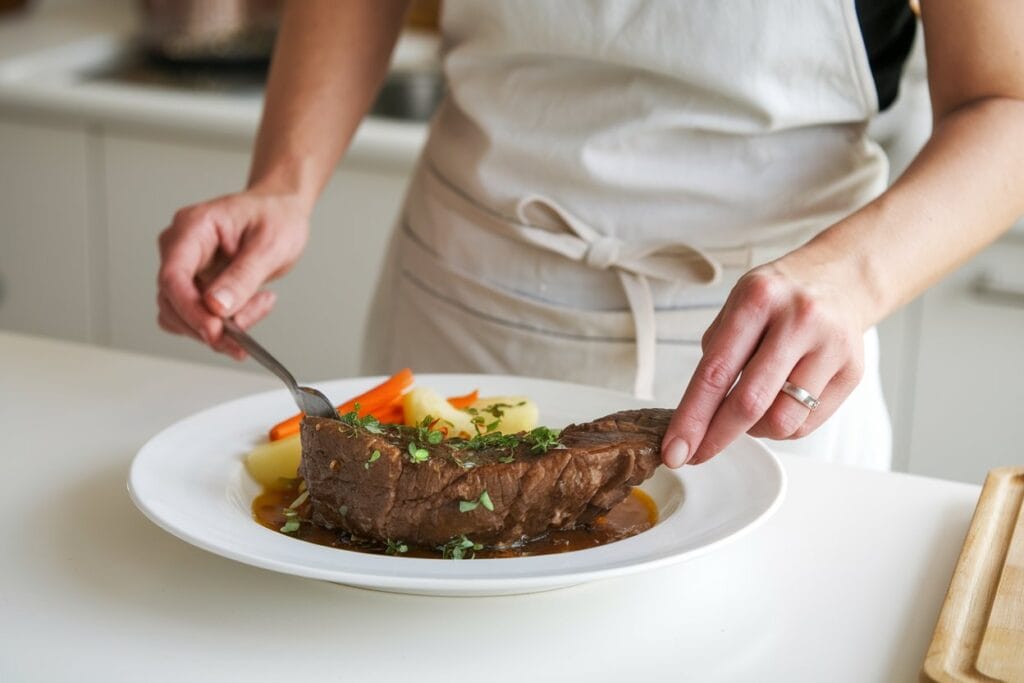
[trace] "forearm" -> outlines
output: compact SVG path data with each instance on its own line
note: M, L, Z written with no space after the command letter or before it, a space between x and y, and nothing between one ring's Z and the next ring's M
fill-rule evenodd
M264 109L254 151L248 186L253 189L296 196L309 211L325 185L368 108L385 73L408 0L292 0L286 4L268 81Z
M829 229L802 248L782 259L783 269L796 268L804 274L838 275L858 306L864 327L872 326L994 240L1024 212L1024 157L1018 152L1024 144L1024 102L1008 98L985 98L948 112L937 121L932 137L906 172L882 196Z

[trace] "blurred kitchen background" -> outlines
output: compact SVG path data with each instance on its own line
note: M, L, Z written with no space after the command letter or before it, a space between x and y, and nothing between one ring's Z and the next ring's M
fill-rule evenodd
M163 333L155 323L156 237L178 207L243 187L260 112L263 83L279 7L278 0L0 0L0 328L215 364L235 364L190 341ZM884 381L895 430L894 469L977 483L989 468L1024 460L1024 224L1018 224L1001 240L881 325ZM302 379L310 381L356 375L363 327L376 274L410 172L426 135L426 123L444 90L438 61L437 0L415 1L383 89L316 209L309 249L293 273L271 286L280 296L274 314L258 327L258 335ZM889 152L895 174L909 163L931 128L920 38L896 105L874 124L873 133ZM318 295L332 293L333 313L326 316ZM254 363L241 368L263 373Z

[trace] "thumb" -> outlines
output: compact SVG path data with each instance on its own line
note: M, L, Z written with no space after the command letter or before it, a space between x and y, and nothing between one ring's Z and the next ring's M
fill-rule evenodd
M222 317L228 317L244 307L270 277L273 269L262 250L257 248L251 243L246 243L228 264L206 288L203 296L205 305L215 314Z

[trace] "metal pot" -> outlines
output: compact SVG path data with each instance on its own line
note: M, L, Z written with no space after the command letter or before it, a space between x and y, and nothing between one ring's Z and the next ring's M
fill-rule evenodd
M235 62L264 61L269 59L280 20L283 0L138 0L141 17L141 39L146 49L157 56L174 61L195 62Z

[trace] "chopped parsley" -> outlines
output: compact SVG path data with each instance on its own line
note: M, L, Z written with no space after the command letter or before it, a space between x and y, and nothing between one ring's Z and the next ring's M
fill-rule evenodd
M412 428L414 439L419 442L434 445L440 444L446 438L448 431L448 427L452 426L450 422L427 415L417 425ZM436 428L437 424L442 424L441 428Z
M372 453L369 458L364 464L364 469L369 469L371 465L379 459L381 455L380 451L375 449Z
M298 512L291 508L285 508L283 512L286 520L284 525L279 529L283 533L290 534L298 531L300 527L300 522Z
M411 461L415 463L419 463L426 462L430 456L429 452L425 449L420 447L413 441L409 442L408 450Z
M464 535L453 538L443 545L437 547L442 553L444 559L460 560L465 559L473 559L476 551L483 549L483 544L475 543Z
M547 427L542 426L532 429L526 436L524 440L531 444L531 451L535 453L545 453L553 448L560 448L559 436L560 434L558 430L553 430Z
M476 451L488 449L513 449L521 444L528 444L532 453L543 454L552 449L562 447L559 441L559 431L542 426L536 428L525 434L516 434L508 435L495 432L480 434L468 439L451 439L448 443L453 450L469 450ZM498 458L500 462L507 464L515 459L514 454L510 453Z
M408 448L411 461L415 463L427 462L431 454L422 444L431 446L440 444L447 437L449 422L428 415L415 426L402 428L411 438ZM435 428L440 422L441 428Z
M494 511L494 506L488 493L485 489L476 500L468 501L463 500L459 501L459 511L463 513L471 511L482 505L486 509L489 511Z
M360 427L373 434L381 434L385 432L384 427L374 415L367 415L363 417L359 416L360 405L357 403L352 410L340 416L340 420L345 424L354 427Z
M394 556L408 552L409 548L408 545L401 541L393 541L389 538L386 543L385 553Z
M504 415L504 410L508 408L513 408L525 405L526 401L522 401L516 404L496 403L480 408L469 407L464 409L471 417L471 421L478 435L493 432L500 426L500 420ZM489 421L485 415L489 415L494 419Z
M449 446L455 450L471 450L476 451L488 449L494 449L513 448L521 442L521 438L516 435L507 435L496 432L479 434L469 439L453 439L449 441Z
M469 407L463 410L471 416L471 421L477 433L470 438L456 437L447 439L451 422L428 415L413 427L393 427L411 439L407 449L412 463L426 462L430 457L429 447L446 442L453 451L512 450L521 445L529 445L531 453L544 454L550 450L563 447L559 440L559 431L542 426L537 427L526 433L504 434L497 430L506 410L524 405L525 401L517 403L496 403L480 408ZM341 421L348 426L361 428L373 434L386 434L389 425L383 425L372 415L360 416L358 403L353 410L341 416ZM507 465L515 460L514 452L499 456L498 461ZM464 462L452 453L453 460L462 467L471 467L472 463ZM379 456L372 455L364 465L366 470Z
M309 493L304 487L303 481L302 491L287 507L282 510L285 520L285 524L279 529L283 533L290 534L298 531L301 523L298 508L304 504L308 499Z

